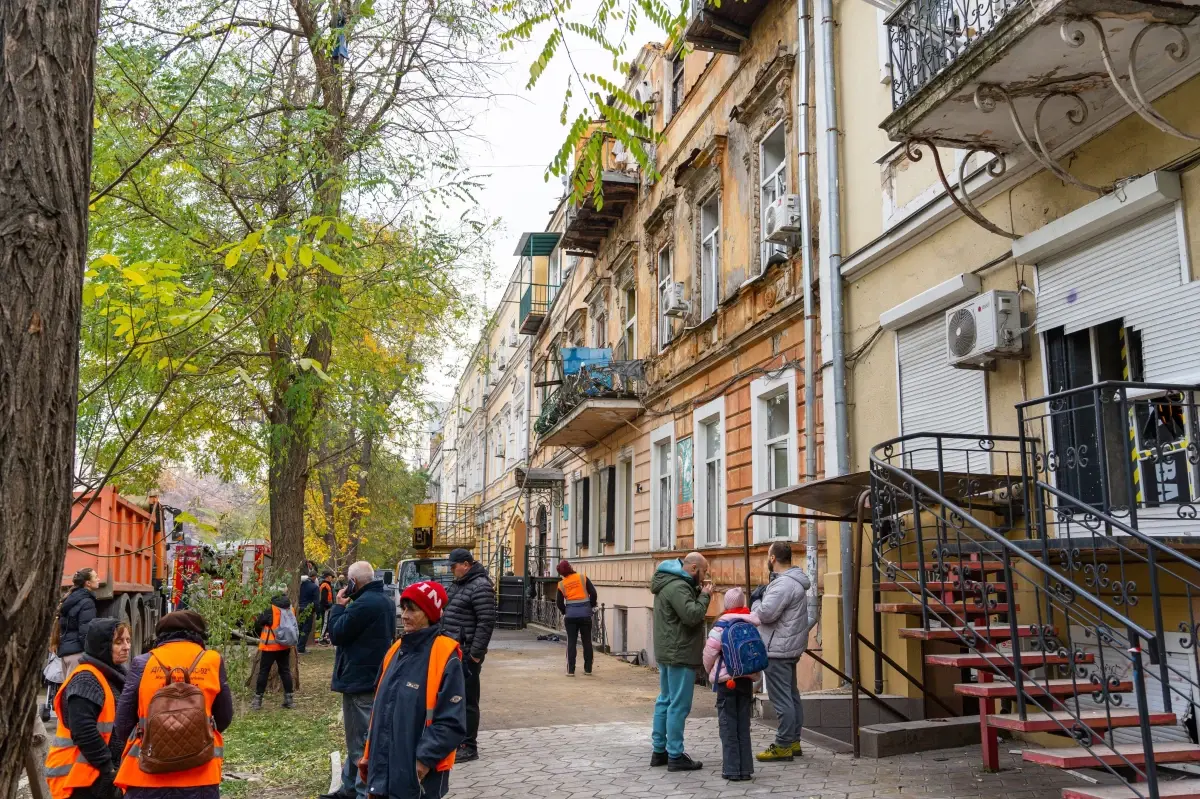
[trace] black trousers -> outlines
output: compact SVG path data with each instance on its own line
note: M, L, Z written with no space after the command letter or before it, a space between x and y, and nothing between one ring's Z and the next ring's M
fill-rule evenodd
M280 651L261 651L258 678L257 676L256 694L263 695L266 690L272 665L277 667L280 679L285 693L293 693L293 682L290 667L290 648Z
M465 681L466 700L467 734L462 745L468 748L477 748L477 739L480 723L480 702L481 692L480 673L483 663L483 657L479 662L475 662L470 655L463 655L463 666Z
M315 619L315 608L309 613L307 618L299 623L299 640L297 648L297 652L304 653L308 644L313 630ZM303 610L300 615L305 615Z
M751 720L753 701L753 694L748 690L730 690L720 686L717 691L716 703L718 712L719 733L722 747L722 775L728 777L751 777L754 770L754 761L751 738Z
M591 636L592 621L589 617L581 619L565 619L565 625L568 638L567 651L567 664L569 673L574 674L576 669L577 647L578 639L582 637L584 660L584 670L588 673L592 672L593 662L593 646Z

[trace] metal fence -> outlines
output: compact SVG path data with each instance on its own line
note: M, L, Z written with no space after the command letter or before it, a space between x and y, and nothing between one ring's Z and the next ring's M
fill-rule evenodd
M528 602L528 622L537 624L565 634L565 625L562 613L558 609L555 598L538 598ZM605 605L600 605L592 610L591 636L593 645L602 651L608 651L607 630L605 620Z

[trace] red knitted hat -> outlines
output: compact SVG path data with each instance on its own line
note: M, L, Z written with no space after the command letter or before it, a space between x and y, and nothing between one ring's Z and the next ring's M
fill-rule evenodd
M411 585L402 592L401 599L409 599L423 611L431 623L437 623L440 619L444 608L447 602L447 594L445 589L441 584L430 581L423 581Z

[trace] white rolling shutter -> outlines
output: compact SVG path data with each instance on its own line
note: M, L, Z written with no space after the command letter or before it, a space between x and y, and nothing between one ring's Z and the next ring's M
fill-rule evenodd
M1200 283L1184 280L1179 232L1174 205L1133 222L1091 243L1038 265L1037 324L1040 332L1064 325L1067 334L1121 319L1125 327L1141 331L1146 381L1165 382L1200 370Z
M939 314L898 331L897 340L900 392L901 431L905 436L917 433L945 433L985 435L987 431L985 376L982 371L957 369L949 365L946 346L944 313ZM988 457L983 452L971 457L968 452L977 448L974 443L949 439L943 443L942 464L946 470L981 472L988 469ZM937 468L938 458L933 439L915 441L906 448L905 465L911 468Z

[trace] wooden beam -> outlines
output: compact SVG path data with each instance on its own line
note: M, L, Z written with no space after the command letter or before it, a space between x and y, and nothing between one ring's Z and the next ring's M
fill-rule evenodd
M700 14L709 25L717 31L732 37L742 42L748 41L750 34L750 28L723 17L717 15L709 11L701 11Z
M738 43L705 37L693 36L685 36L685 40L694 45L696 49L736 55L740 54L740 46Z

